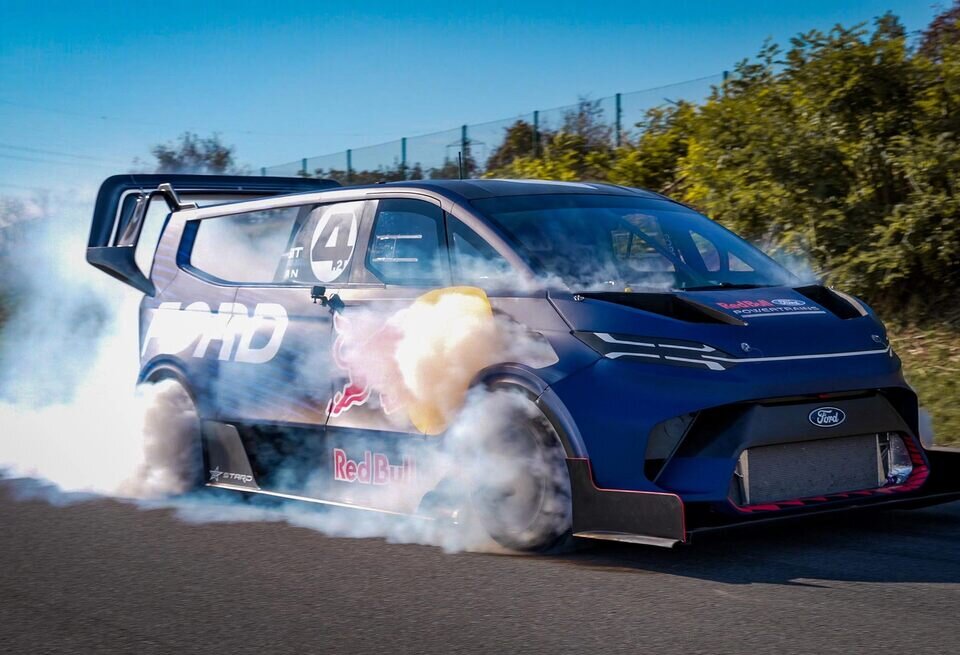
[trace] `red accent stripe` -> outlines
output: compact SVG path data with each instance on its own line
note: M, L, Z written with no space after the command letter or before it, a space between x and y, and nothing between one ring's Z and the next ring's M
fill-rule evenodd
M907 480L900 484L894 486L832 494L821 496L800 498L761 504L738 506L731 499L727 500L733 508L740 512L748 514L756 512L777 511L789 508L819 504L824 502L839 501L847 499L852 495L865 497L872 496L890 495L913 491L921 487L929 475L929 469L918 446L913 437L903 434L899 434L908 450L914 468Z

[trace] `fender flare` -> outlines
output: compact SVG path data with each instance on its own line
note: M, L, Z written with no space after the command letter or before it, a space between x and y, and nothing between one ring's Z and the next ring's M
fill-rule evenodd
M538 408L554 429L564 449L567 458L584 458L588 457L579 429L563 402L548 384L530 368L519 364L500 364L482 370L474 379L469 387L482 386L489 388L516 388L523 392Z
M175 380L184 388L196 407L201 422L213 414L204 399L191 384L188 376L183 366L174 359L162 357L149 362L141 369L135 384L154 383L167 379Z

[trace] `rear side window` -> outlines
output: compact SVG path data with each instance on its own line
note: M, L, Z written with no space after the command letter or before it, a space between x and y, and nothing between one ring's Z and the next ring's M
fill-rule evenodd
M140 238L135 249L135 260L139 269L143 271L150 270L157 245L170 210L165 200L156 195L150 202L145 216ZM242 196L208 195L183 193L180 198L185 201L197 203L201 207L222 203L247 199Z
M508 262L487 242L457 219L448 215L447 220L448 241L451 251L451 262L453 266L453 275L455 283L472 285L487 289L508 284L511 280L512 269Z
M326 284L344 280L355 248L364 201L278 208L199 220L196 225L190 257L191 268L227 282L239 284Z
M424 201L408 199L388 199L380 201L375 220L367 258L367 268L386 284L432 286L444 284L447 278L446 251L443 236L443 212L438 206Z
M189 259L191 267L221 280L237 283L269 283L275 280L281 257L286 253L292 230L301 210L300 206L264 210L202 220L198 222Z

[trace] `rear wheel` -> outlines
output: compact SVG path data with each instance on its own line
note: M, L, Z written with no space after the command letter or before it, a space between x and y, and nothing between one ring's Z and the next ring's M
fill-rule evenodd
M482 441L483 452L479 458L482 463L472 481L471 504L474 512L490 536L503 546L514 550L541 552L566 548L571 541L572 509L570 483L563 448L554 429L532 401L517 392L496 391L493 395L509 397L507 416L487 416L496 429L485 429Z
M138 479L131 481L139 487L141 495L152 496L165 496L183 494L203 486L205 479L200 420L195 401L187 388L177 378L165 377L137 385L137 393L144 405L143 438L143 465Z

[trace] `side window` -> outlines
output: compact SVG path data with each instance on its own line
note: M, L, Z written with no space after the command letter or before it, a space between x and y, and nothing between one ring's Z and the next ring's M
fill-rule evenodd
M303 212L298 219L289 243L282 256L276 278L279 282L310 284L327 284L347 279L345 275L353 256L356 244L359 224L365 201L356 201L318 206Z
M443 237L443 212L438 206L424 201L408 199L387 199L380 200L370 240L366 266L383 282L389 284L434 286L444 284L446 280L446 249Z
M451 250L454 279L456 283L467 284L486 288L508 282L512 270L508 262L491 246L479 236L454 217L447 215L448 240Z
M728 253L729 265L729 270L735 272L753 272L755 269L751 266L732 253Z
M189 259L190 267L227 282L242 283L269 283L274 281L279 261L285 252L293 228L301 208L291 207L264 210L207 219L198 221Z
M690 232L691 238L699 253L704 265L705 269L710 272L716 272L721 270L721 259L720 254L713 243L698 233L694 232Z
M156 195L149 204L135 253L135 258L138 268L143 271L150 271L157 245L170 210L166 202ZM194 202L202 207L221 203L249 199L242 196L226 196L222 195L210 196L198 195L183 193L180 198L189 202Z

